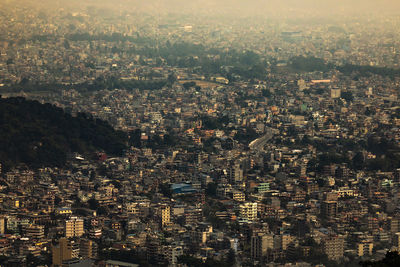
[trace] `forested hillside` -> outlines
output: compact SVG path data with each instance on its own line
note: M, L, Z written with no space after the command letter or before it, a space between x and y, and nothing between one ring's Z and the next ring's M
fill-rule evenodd
M121 154L126 146L127 137L123 132L115 131L111 125L104 121L93 118L85 114L81 113L74 117L70 114L66 113L61 109L50 104L41 104L36 101L29 101L19 97L17 98L0 98L0 162L6 169L14 166L20 163L24 163L31 167L52 166L62 166L66 161L68 152L77 152L85 154L100 150L110 154L118 155Z

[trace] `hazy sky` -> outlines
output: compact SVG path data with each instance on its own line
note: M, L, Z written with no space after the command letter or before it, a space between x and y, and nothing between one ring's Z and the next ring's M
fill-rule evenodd
M67 5L74 5L77 7L82 7L88 5L103 7L123 8L124 10L143 11L152 13L161 12L179 12L216 14L221 13L234 13L250 15L257 13L257 14L276 15L281 14L300 15L314 13L314 14L329 15L345 14L349 15L354 14L368 14L372 13L377 14L387 13L400 14L400 0L71 0L67 1L63 0L0 0L4 3L8 2L17 5L21 5L25 2L30 2L34 5L48 5L46 4L54 5L55 4L61 7Z
M96 0L93 2L108 2L112 3L119 2L129 5L133 3L136 5L149 5L156 3L166 7L169 6L174 8L185 7L196 7L200 9L210 7L228 8L233 7L240 8L247 7L256 9L260 7L289 8L316 8L320 9L331 8L340 10L342 8L351 9L363 9L367 8L372 10L381 9L393 9L393 7L400 7L400 0L116 0Z
M118 1L103 0L105 2L118 2L129 7L144 7L147 9L154 7L159 7L171 10L191 10L192 12L201 11L208 11L210 12L227 10L225 11L254 12L264 12L269 13L293 11L303 12L312 11L326 13L348 13L371 12L377 13L382 12L391 12L400 14L400 0L116 0ZM96 0L97 2L101 2L101 0Z

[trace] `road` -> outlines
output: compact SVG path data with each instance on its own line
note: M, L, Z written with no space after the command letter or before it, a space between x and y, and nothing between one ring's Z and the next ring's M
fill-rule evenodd
M252 141L249 145L249 148L252 150L258 151L263 150L263 147L268 143L266 142L270 141L273 136L273 134L271 130L267 130L267 133L261 137Z

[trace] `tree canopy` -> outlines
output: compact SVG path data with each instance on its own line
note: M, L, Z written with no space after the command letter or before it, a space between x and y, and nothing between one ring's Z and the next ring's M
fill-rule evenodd
M22 163L26 164L31 167L54 166L62 166L66 161L68 152L76 152L85 154L99 150L104 151L109 154L120 155L126 147L127 137L123 132L115 131L112 126L102 120L93 118L83 113L79 113L76 117L51 104L41 104L36 101L28 101L21 97L16 98L0 98L0 162L7 168L13 167L17 164Z

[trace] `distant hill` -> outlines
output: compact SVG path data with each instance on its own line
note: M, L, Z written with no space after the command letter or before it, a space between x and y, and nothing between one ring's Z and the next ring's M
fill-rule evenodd
M112 126L106 122L99 119L95 119L83 113L79 113L76 117L51 104L41 104L36 101L30 101L18 96L17 98L0 98L0 162L6 170L20 163L24 163L33 168L45 166L61 166L65 164L68 152L77 152L82 154L86 154L101 150L109 154L120 155L126 147L127 138L126 134L120 131L115 131Z

